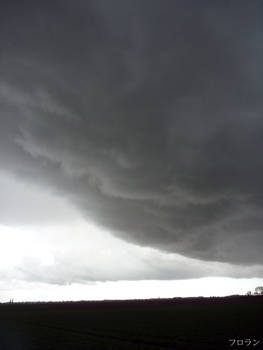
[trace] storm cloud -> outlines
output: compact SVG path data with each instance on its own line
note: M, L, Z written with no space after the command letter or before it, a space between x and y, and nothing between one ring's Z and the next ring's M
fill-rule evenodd
M263 156L263 85L263 5L261 1L130 1L81 1L1 1L0 10L0 167L18 178L54 192L70 201L86 218L129 242L198 259L248 265L262 264L263 248Z

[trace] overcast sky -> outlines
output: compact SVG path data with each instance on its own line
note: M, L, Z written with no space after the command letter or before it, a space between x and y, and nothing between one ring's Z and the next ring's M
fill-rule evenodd
M37 0L2 0L0 4L0 237L0 301L13 295L18 299L58 299L64 292L68 299L93 298L95 294L86 294L86 287L93 288L105 298L118 297L150 297L153 286L147 283L157 283L154 296L164 296L167 285L177 283L177 292L188 279L197 295L206 294L212 277L224 288L219 293L217 285L208 294L244 291L263 282L263 64L263 2L258 0L209 1L181 0ZM113 283L116 287L117 293L110 289ZM183 296L189 287L178 293ZM53 287L51 295L46 291Z

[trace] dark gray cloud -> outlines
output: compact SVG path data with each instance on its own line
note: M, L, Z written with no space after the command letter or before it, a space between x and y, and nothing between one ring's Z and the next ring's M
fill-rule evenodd
M263 60L262 1L188 1L83 1L2 1L0 11L0 99L1 103L0 166L22 178L62 194L73 203L90 219L128 241L201 259L247 264L256 263L262 264L263 244L263 202L262 197L263 159L261 153L263 146L262 92Z

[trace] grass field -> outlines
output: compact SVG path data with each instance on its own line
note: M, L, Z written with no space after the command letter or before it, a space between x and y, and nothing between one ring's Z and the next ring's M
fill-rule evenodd
M130 349L145 350L172 349L176 350L201 349L263 349L263 296L234 296L222 298L186 298L120 301L49 303L26 303L0 304L0 350L31 350L35 349L56 350L82 350L104 350ZM237 339L241 343L249 339L251 340L251 344L247 341L242 345L237 344ZM231 346L229 339L236 340L235 344ZM259 344L255 346L253 340L260 340Z

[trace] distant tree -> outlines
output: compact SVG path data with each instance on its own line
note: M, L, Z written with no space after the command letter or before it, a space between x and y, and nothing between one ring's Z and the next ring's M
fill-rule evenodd
M259 286L255 288L254 295L263 295L263 286Z
M263 286L257 286L252 294L251 290L250 292L249 290L246 294L247 296L256 295L263 295Z

